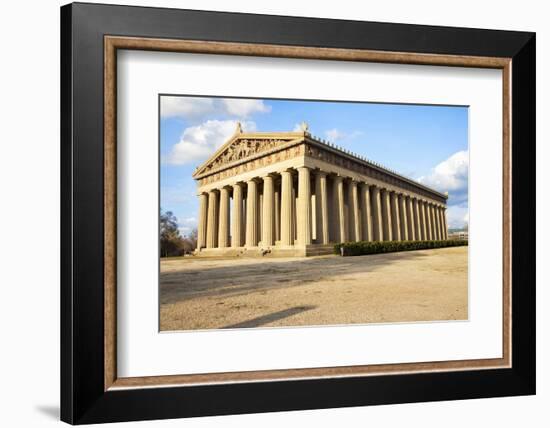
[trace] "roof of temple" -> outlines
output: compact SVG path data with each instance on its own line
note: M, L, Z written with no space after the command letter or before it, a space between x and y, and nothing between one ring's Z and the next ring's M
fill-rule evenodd
M194 171L193 177L197 179L259 157L305 142L337 154L341 156L368 166L374 169L409 183L420 188L438 195L442 198L448 199L447 195L403 175L394 170L335 144L311 134L306 124L302 123L300 131L284 132L243 132L241 125L238 122L235 133L208 159ZM250 142L260 142L251 148Z

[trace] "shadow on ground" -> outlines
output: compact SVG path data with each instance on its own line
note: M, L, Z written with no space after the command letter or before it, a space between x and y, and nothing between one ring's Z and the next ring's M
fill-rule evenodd
M308 311L316 308L317 306L310 306L299 306L275 312L265 315L261 316L242 322L230 325L223 327L224 329L241 328L248 328L259 327L266 324L293 316L294 315Z
M161 304L171 304L190 299L214 296L233 297L254 292L259 292L292 287L298 287L312 282L325 281L340 281L342 276L375 271L380 268L403 260L416 260L429 256L425 251L405 252L355 257L341 257L301 258L293 260L276 261L260 259L256 262L243 264L239 263L234 266L201 266L200 261L195 268L174 272L165 272L160 275L160 296Z

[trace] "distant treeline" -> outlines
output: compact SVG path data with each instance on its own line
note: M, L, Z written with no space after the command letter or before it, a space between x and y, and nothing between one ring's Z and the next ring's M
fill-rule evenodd
M161 208L160 217L160 257L172 257L181 256L192 253L195 249L197 245L197 230L194 229L187 235L182 236L178 228L178 224L176 216L170 211L163 212Z

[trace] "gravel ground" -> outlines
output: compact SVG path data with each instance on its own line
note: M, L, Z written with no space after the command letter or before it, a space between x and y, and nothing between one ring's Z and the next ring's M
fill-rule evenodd
M161 261L160 314L161 330L178 330L348 324L353 323L400 322L446 320L463 320L468 319L467 246L386 254L351 257L328 256L304 258L228 259L216 259L184 258Z

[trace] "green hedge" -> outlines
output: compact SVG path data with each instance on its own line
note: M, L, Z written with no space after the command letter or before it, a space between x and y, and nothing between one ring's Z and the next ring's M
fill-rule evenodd
M334 246L334 253L341 255L341 249L344 249L343 256L354 256L372 254L416 250L447 247L464 246L468 245L468 240L438 240L434 241L375 241L371 242L367 241L341 243Z

